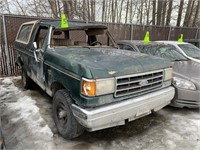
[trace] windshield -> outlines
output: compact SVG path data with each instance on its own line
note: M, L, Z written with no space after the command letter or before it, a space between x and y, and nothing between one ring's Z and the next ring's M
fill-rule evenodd
M54 29L52 32L50 46L53 47L117 47L116 43L115 42L110 34L106 29L96 28L90 28L92 29L74 30L68 30Z
M178 45L186 54L187 55L194 58L199 58L200 60L200 49L195 46L191 44L180 44Z
M178 61L189 60L181 54L177 51L176 51L174 47L169 45L141 45L139 46L138 47L140 51L140 52L148 54L155 56L161 57L167 59L171 60L172 61Z

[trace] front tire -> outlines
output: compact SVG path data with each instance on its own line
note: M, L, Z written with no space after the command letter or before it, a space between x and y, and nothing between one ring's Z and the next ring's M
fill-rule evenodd
M21 76L23 84L23 87L26 89L30 89L31 87L32 85L33 87L33 81L32 80L27 74L26 70L23 68L22 67L22 72Z
M53 98L53 115L54 121L56 125L58 131L63 137L67 139L71 139L75 138L79 136L84 132L84 128L78 123L73 114L71 110L72 100L69 94L66 90L58 90L55 94Z

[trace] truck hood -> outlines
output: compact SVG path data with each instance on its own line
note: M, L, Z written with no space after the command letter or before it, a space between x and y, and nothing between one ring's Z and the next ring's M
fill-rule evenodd
M65 48L56 49L50 53L49 52L50 57L46 56L46 60L57 65L54 67L62 68L83 77L96 79L101 78L106 78L120 76L127 75L155 70L162 69L171 66L171 64L169 61L156 57L134 52L112 48L71 48L63 49Z
M192 61L188 60L190 61L179 61L173 62L173 71L175 76L179 76L186 79L191 80L199 81L197 82L200 83L200 64L196 62Z

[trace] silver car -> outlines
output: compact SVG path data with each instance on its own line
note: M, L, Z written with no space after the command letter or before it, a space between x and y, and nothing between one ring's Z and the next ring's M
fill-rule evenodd
M157 42L167 44L173 45L177 51L178 50L180 52L186 57L190 59L199 63L200 63L200 49L197 47L191 44L186 42L170 41L155 41Z
M154 42L150 42L149 44L145 44L141 41L129 41L125 40L127 41L119 41L118 44L120 48L138 52L140 52L152 55L166 59L170 60L173 64L173 84L176 90L176 92L175 96L170 105L181 108L184 107L195 108L199 108L200 106L200 64L189 59L184 56L176 50L175 49L172 45L167 44L163 44Z

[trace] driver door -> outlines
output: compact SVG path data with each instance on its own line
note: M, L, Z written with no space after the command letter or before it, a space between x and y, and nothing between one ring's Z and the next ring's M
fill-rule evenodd
M44 58L43 58L45 50L46 50L48 37L49 27L43 26L39 26L35 33L36 35L33 43L34 49L34 58L35 58L32 65L32 75L34 76L34 80L36 80L37 84L43 89L45 89L45 84L44 67Z

